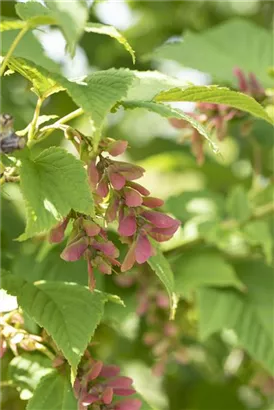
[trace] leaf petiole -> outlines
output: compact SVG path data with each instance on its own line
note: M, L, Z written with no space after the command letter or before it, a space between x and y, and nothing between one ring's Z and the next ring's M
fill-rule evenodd
M36 107L34 113L33 119L30 124L28 135L28 142L30 143L35 137L36 130L37 126L37 122L39 117L42 104L44 100L42 97L39 97L37 101Z

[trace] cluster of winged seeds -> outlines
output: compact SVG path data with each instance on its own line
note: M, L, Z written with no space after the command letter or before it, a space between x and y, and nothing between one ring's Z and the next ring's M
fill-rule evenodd
M114 160L113 158L125 152L127 145L127 141L106 139L100 144L97 156L90 161L87 168L89 184L92 191L96 208L96 219L86 215L70 213L64 220L51 230L49 238L51 243L57 243L63 240L69 221L73 220L73 227L66 246L61 254L61 258L67 261L75 261L81 258L86 259L89 277L90 290L95 288L94 267L103 274L111 274L114 266L124 272L132 268L135 263L143 265L155 252L152 241L162 242L170 239L178 229L180 222L158 210L165 203L161 199L150 196L150 192L144 187L134 181L143 176L145 170L141 167L130 163ZM125 259L120 263L119 259L119 249L108 239L107 226L117 221L117 231L121 242L129 245Z

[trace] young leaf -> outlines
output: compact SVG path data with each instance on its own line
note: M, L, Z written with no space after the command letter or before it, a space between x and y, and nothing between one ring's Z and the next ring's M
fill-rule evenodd
M232 191L231 191L227 200L227 209L231 217L235 219L236 221L243 222L247 221L251 215L251 210L250 205L247 194L243 187L240 185L233 187Z
M255 99L248 95L228 89L228 88L213 85L209 86L193 86L186 88L176 88L162 92L155 96L154 100L157 102L178 102L182 101L191 102L205 102L223 104L247 112L255 117L261 118L270 123L273 124L273 122L264 109Z
M135 62L135 53L134 51L126 39L115 27L98 23L88 23L85 28L85 31L89 33L91 32L99 34L107 35L115 39L121 44L123 45L126 50L130 53L134 64Z
M170 317L172 319L174 319L175 314L177 306L177 298L175 294L174 281L174 277L170 265L168 261L163 254L158 246L155 241L151 241L156 251L156 255L149 258L148 263L152 269L156 274L165 287L167 291L170 301L170 310L171 308Z
M271 86L271 80L267 75L267 68L273 65L273 35L271 31L257 25L246 19L235 18L213 27L199 33L194 33L190 32L184 33L183 41L168 43L161 46L152 53L151 57L157 59L167 59L176 61L185 66L193 68L211 74L218 81L237 85L236 77L233 74L233 69L237 66L241 68L246 74L253 72L265 87Z
M1 273L2 286L9 293L17 296L19 306L32 318L51 335L58 348L61 350L71 366L73 378L76 375L77 367L82 356L91 338L103 315L103 308L106 298L103 294L96 292L91 293L87 288L76 284L61 282L48 282L40 281L32 284L16 276L5 271Z
M199 321L200 335L202 339L207 339L210 335L223 329L233 329L238 337L240 346L247 350L251 356L262 363L267 370L274 374L274 359L273 336L273 295L274 289L273 270L262 263L253 261L240 263L236 268L240 278L247 288L247 293L243 295L235 290L229 289L223 290L211 288L200 289L199 294L199 311L200 317Z
M181 255L174 264L175 280L175 286L176 292L184 295L188 295L192 291L204 286L215 286L220 287L233 286L243 291L244 286L238 278L233 268L222 256L219 252L215 251L197 252L195 252Z
M66 376L54 370L51 373L43 377L40 382L35 391L33 396L29 402L27 406L27 410L77 410L77 401L74 395L71 384Z
M56 22L61 28L65 38L67 42L67 46L68 50L72 57L75 55L76 45L83 33L88 19L88 10L87 5L85 0L72 0L68 1L58 0L46 0L45 2L51 12L52 16Z
M29 397L31 397L35 389L39 383L41 378L50 372L52 372L52 364L50 359L43 354L36 352L26 352L18 356L13 358L9 364L8 373L9 379L13 381L19 391L24 391L25 396L27 391Z
M44 232L48 230L69 213L71 209L87 214L94 214L93 201L86 174L82 162L61 148L52 147L45 150L36 157L31 156L21 159L22 164L20 169L21 189L24 198L26 202L27 212L27 224L25 233L19 237L20 240L24 240L38 233Z
M156 113L166 118L175 118L184 120L188 122L207 140L214 152L218 152L219 151L217 147L213 141L212 141L208 132L203 126L203 125L196 120L192 117L186 114L182 110L174 109L168 106L163 104L150 101L122 101L122 106L127 109L144 108L148 110Z
M21 29L24 27L25 27L26 23L24 21L20 20L4 20L0 22L0 32L12 30L16 30Z
M50 77L51 76L47 72L30 61L25 60L25 59L10 57L8 64L9 68L20 73L23 76L29 80L33 85L33 89L35 93L43 99L45 99L49 96L65 89L57 83L57 81Z

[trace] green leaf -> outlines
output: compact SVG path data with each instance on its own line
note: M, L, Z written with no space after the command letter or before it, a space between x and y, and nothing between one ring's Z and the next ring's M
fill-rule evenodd
M85 28L85 31L89 33L91 32L99 34L107 35L115 39L121 44L123 45L126 50L130 53L134 64L135 62L135 53L134 51L126 39L115 27L98 23L88 23Z
M60 91L64 90L64 88L58 84L55 80L50 77L45 70L41 70L41 68L37 66L33 63L24 59L10 57L9 62L8 60L8 65L12 70L16 71L29 80L33 85L33 89L36 94L45 100L49 96Z
M250 205L247 194L244 188L240 185L234 187L233 188L228 197L227 202L227 210L230 216L240 223L246 221L250 218L251 214L251 210Z
M22 29L26 24L24 21L20 20L4 20L0 22L0 32L12 30Z
M9 377L20 391L26 398L26 394L31 397L41 378L50 372L52 372L52 364L50 359L44 355L38 352L26 352L18 356L13 358L9 364L8 373Z
M66 376L56 371L52 371L51 373L42 378L39 384L36 389L32 398L29 402L27 406L27 410L77 410L77 401L75 397L70 383Z
M174 262L175 282L175 288L177 292L183 295L187 295L192 291L198 288L208 286L216 286L220 287L233 286L243 291L244 286L238 278L233 268L222 256L218 251L196 251L183 254Z
M86 78L84 83L77 83L69 81L59 75L55 76L59 83L66 88L68 93L77 105L83 109L87 115L91 116L91 119L96 130L93 140L96 150L96 144L98 144L100 137L100 131L106 116L114 105L126 95L134 77L133 73L127 69L117 69L112 69L104 71L97 71Z
M273 245L271 232L269 222L256 220L250 222L244 226L244 234L247 241L249 244L257 246L255 245L261 246L266 258L266 260L269 264L272 262L273 256L272 251Z
M163 254L160 249L156 242L151 240L151 241L156 252L156 255L149 258L148 263L165 287L167 291L170 301L170 318L173 319L175 315L177 306L177 298L175 294L174 282L174 278L172 270L168 261Z
M204 128L202 124L197 121L192 117L186 114L182 110L174 109L166 105L150 101L124 101L121 103L124 108L128 109L143 108L156 113L166 118L175 118L184 120L190 123L193 128L194 128L207 140L214 152L218 152L219 151L216 145L211 139L208 131Z
M233 74L233 69L239 66L246 74L253 72L265 87L271 86L271 81L267 74L267 68L273 65L272 57L273 55L273 33L261 27L246 19L235 18L227 21L217 26L211 28L200 33L193 33L189 32L185 33L182 41L165 44L157 49L152 53L151 57L157 59L168 59L176 61L187 67L190 67L211 74L219 82L230 83L237 86L236 78Z
M200 335L202 339L207 339L210 335L223 329L233 329L238 337L239 345L243 347L254 359L262 363L267 370L274 374L273 321L273 304L274 282L273 272L272 268L260 262L248 261L236 265L236 270L242 282L246 285L247 291L245 295L235 290L229 289L223 290L211 288L200 289L199 294L199 323Z
M157 102L178 102L182 101L191 102L207 102L227 105L249 113L255 117L261 118L270 123L273 124L272 120L264 109L255 99L248 95L239 92L233 91L225 87L221 87L214 85L209 86L193 86L186 88L176 88L159 93L154 99Z
M58 348L62 351L72 368L72 375L75 377L77 369L80 359L92 337L103 315L103 307L106 300L106 296L98 292L91 293L87 288L76 284L60 282L46 282L40 281L32 284L20 278L5 271L1 271L2 287L9 293L17 296L20 307L32 318L51 335Z
M85 27L88 19L88 10L87 5L85 0L71 0L67 2L62 0L46 0L45 2L51 12L51 16L55 19L56 23L61 27L62 31L67 42L67 46L68 50L72 57L75 55L76 44L79 40L84 32Z
M40 3L34 1L30 1L26 3L20 3L15 5L16 12L21 19L27 21L28 24L33 27L40 25L53 24L55 24L55 20L51 14L50 10L45 7Z
M86 270L86 260L81 259L72 263L68 263L59 257L64 247L64 243L53 247L45 256L42 260L39 258L39 254L19 254L15 257L11 266L11 272L29 282L35 282L40 280L53 281L60 281L76 283L85 286L88 284L88 280Z
M21 190L26 203L27 213L27 224L25 233L20 236L20 240L24 240L38 233L46 232L70 212L71 209L80 212L91 215L94 213L93 201L90 189L88 184L87 175L82 162L61 148L52 147L43 151L36 157L31 157L22 158L20 172Z
M157 71L140 71L134 70L133 73L135 78L129 90L125 100L134 101L148 101L153 99L156 95L162 91L168 90L172 88L183 86L185 83L178 79L170 76L165 75Z
M15 49L13 53L13 57L18 57L26 59L38 64L51 72L59 72L59 66L45 55L44 49L40 43L30 30L23 37L18 44ZM19 32L18 28L18 30L6 31L1 34L1 55L5 56L10 48L12 44Z
M30 2L22 3L24 2L15 4L15 9L17 14L21 19L26 21L38 16L48 16L51 14L49 9L45 7L40 3L35 1L28 1Z

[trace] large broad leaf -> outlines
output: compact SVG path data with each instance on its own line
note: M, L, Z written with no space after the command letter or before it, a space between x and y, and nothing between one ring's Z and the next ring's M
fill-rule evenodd
M100 132L104 119L113 106L126 95L134 77L133 73L129 70L125 69L117 69L112 69L104 71L99 71L92 74L86 78L84 83L77 83L69 81L59 75L55 77L59 83L66 88L68 93L77 105L81 107L91 118L96 131L93 141L95 145L99 142Z
M41 44L33 34L33 33L29 31L23 37L18 44L13 52L13 57L20 57L31 61L35 63L40 65L51 72L59 72L59 66L54 62L47 57L46 56ZM6 55L12 44L19 32L18 28L17 30L4 31L1 35L1 53L4 57Z
M59 257L64 247L63 242L62 244L55 246L47 252L43 259L39 254L24 254L20 253L16 255L11 266L11 272L29 282L35 282L40 280L53 281L60 281L76 283L80 285L87 286L88 284L88 279L86 269L86 261L83 259L72 263L68 263Z
M135 55L134 51L126 39L115 27L98 23L88 23L85 28L85 32L91 33L89 32L100 34L107 35L115 39L121 44L125 47L125 48L131 55L134 64L135 62Z
M22 158L22 164L20 169L21 187L22 193L26 202L27 212L27 222L26 231L19 239L24 240L38 233L47 231L59 221L68 214L71 209L87 214L94 214L93 201L86 174L82 162L61 148L52 147L47 149L34 158L30 157Z
M166 288L170 301L170 306L171 310L170 314L170 318L173 319L175 315L177 304L177 298L175 293L174 282L174 278L172 270L168 261L163 254L154 240L153 242L152 240L154 248L156 252L156 255L149 258L148 263L152 269L156 274Z
M9 364L8 372L9 378L16 386L22 394L23 397L31 397L35 389L39 383L41 378L52 371L52 363L50 359L46 356L38 352L26 352L21 355L13 358Z
M91 118L95 132L93 136L93 143L96 148L100 138L100 131L107 114L116 103L126 96L134 78L134 72L127 69L112 69L104 71L99 71L92 74L86 78L84 82L76 82L70 81L58 74L49 71L42 66L38 66L30 61L24 60L24 68L16 67L14 68L20 70L21 74L25 76L29 79L34 76L33 82L35 89L38 89L40 93L45 91L45 95L65 89L77 105L83 109Z
M41 281L34 284L29 283L17 276L4 271L1 276L2 281L0 285L11 294L17 296L19 304L23 310L51 335L57 346L62 351L72 368L72 374L75 378L78 364L93 334L103 315L103 307L106 300L106 296L98 292L91 293L86 287L70 283L58 282L45 282Z
M167 43L155 50L152 55L152 58L161 59L168 59L176 61L188 67L194 68L204 72L210 73L216 80L237 85L236 79L233 75L233 69L237 66L241 68L245 73L253 72L257 76L264 86L271 86L271 80L267 73L267 69L273 65L273 36L272 32L260 27L249 21L237 18L226 22L216 27L214 27L200 33L187 33L180 42Z
M188 295L189 292L205 286L216 286L220 287L233 286L240 289L244 289L244 286L238 278L233 268L222 256L218 251L196 251L183 254L174 262L175 284L176 293L177 292L183 295Z
M29 402L27 406L27 410L77 410L77 401L74 395L71 384L65 375L61 374L56 371L52 371L51 373L42 378L39 384L36 389L32 398Z
M57 83L57 81L50 77L50 76L45 70L41 70L41 68L36 66L35 64L30 61L24 59L18 58L10 57L8 62L8 66L13 70L18 72L32 83L34 92L43 99L47 98L49 96L54 93L56 93L64 89L64 88Z
M52 15L56 22L61 28L67 43L68 50L72 57L74 56L77 43L84 31L86 23L88 19L88 11L87 4L85 0L71 0L67 1L59 0L46 0L46 4L50 10Z
M168 91L159 93L154 99L157 102L178 102L182 101L191 102L207 102L227 105L248 113L256 117L261 118L272 124L273 122L264 109L255 99L245 94L228 89L228 88L212 85L210 86L193 86L186 88L175 88Z
M207 288L199 290L199 307L200 317L199 321L200 335L202 339L209 337L210 335L223 329L233 329L237 335L240 345L249 352L249 354L262 363L264 367L274 374L273 321L273 304L274 282L273 270L262 263L253 261L251 262L243 262L237 265L236 269L242 282L246 285L247 291L245 295L235 290L229 289L223 290L211 288Z
M156 113L166 118L175 118L184 120L191 124L192 127L194 128L208 141L214 152L218 152L218 148L211 139L208 131L204 128L202 124L197 121L192 117L186 114L182 111L178 109L174 109L166 105L158 103L151 101L123 101L122 104L124 108L128 109L143 108Z

